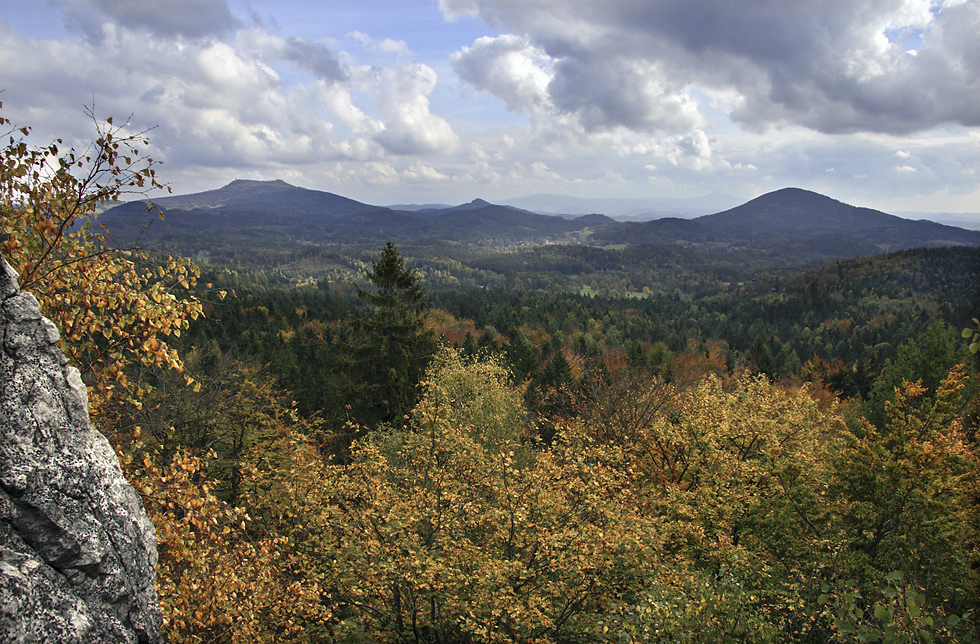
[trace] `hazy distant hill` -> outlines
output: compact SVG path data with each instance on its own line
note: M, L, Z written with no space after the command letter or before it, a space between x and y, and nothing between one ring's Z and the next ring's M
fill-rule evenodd
M414 212L425 210L437 210L451 208L451 204L437 203L431 203L427 204L389 204L386 207L392 210Z
M381 207L366 204L331 193L297 187L280 180L268 181L236 180L221 188L194 194L153 199L154 205L165 210L218 210L226 212L241 211L263 212L269 214L299 217L342 216L389 210Z
M513 243L522 242L537 242L584 228L589 224L553 216L539 214L509 206L491 204L481 199L437 212L430 220L434 235L438 230L438 237L458 241L493 238Z
M143 245L164 241L193 245L196 250L203 250L208 243L251 241L279 245L286 241L299 242L373 243L394 239L398 241L431 239L479 243L538 243L597 224L594 216L577 221L489 203L481 199L457 206L420 208L400 211L362 203L331 193L298 188L282 181L252 181L236 180L221 188L196 194L152 199L152 206L165 214L165 222L154 221L155 216L147 212L145 202L127 203L108 210L100 216L100 221L107 224L118 244L127 245L138 238ZM145 231L143 224L152 224Z
M504 199L502 203L544 214L551 214L570 217L595 213L602 213L617 221L645 221L670 216L674 216L687 219L728 208L740 201L736 196L713 194L683 198L654 198L650 199L620 198L582 198L551 194L537 194L523 197Z
M729 210L692 219L666 218L640 223L619 222L598 213L573 218L541 214L480 199L455 206L397 210L370 205L327 192L298 188L282 181L235 181L221 188L201 193L155 199L152 204L166 214L165 222L155 221L144 203L123 204L100 215L119 244L128 245L139 236L140 245L163 245L200 251L216 245L280 247L306 243L379 244L390 239L397 242L430 240L477 244L538 244L548 242L641 245L680 245L719 250L752 250L794 257L811 256L843 258L921 246L980 245L980 233L924 220L912 221L871 209L855 207L810 191L788 188L769 193ZM143 223L154 222L144 231Z
M761 196L734 208L718 213L697 218L695 222L702 228L717 236L737 236L754 235L796 237L809 237L828 233L851 234L892 225L899 225L906 220L872 209L855 207L814 192L795 188L785 188Z
M905 212L893 213L907 219L919 220L924 219L969 230L980 230L980 212L967 213L961 212L955 212L951 213L943 212L936 212L909 211Z
M672 218L641 223L602 227L592 239L609 243L658 244L676 242L769 250L794 250L826 255L849 256L924 246L980 245L980 233L923 220L913 221L870 209L852 206L817 193L795 188L785 188L759 197L729 210L688 220Z
M343 221L356 229L364 228L362 217L390 217L396 221L386 221L382 229L398 228L398 214L385 208L361 203L335 194L296 187L280 180L272 181L236 180L221 188L194 194L151 199L154 211L159 210L165 214L165 222L156 221L155 215L147 213L147 202L130 202L105 211L99 220L106 224L117 244L128 245L138 238L142 245L163 239L193 241L198 249L215 242L254 240L278 241L280 239L315 241L334 234L338 221ZM366 226L372 231L378 228L371 220Z

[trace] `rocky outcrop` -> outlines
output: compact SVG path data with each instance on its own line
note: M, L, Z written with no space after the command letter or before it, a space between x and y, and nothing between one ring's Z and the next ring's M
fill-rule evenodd
M69 366L56 344L60 333L42 314L34 296L18 291L16 272L0 257L0 491L0 643L39 642L160 643L161 616L154 584L157 555L154 529L135 490L126 482L109 442L93 428L89 420L86 389L77 370Z

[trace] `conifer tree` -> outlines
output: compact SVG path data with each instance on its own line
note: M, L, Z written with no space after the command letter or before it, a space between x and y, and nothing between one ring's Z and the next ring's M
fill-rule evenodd
M426 295L415 269L407 266L393 242L388 242L378 257L374 259L367 276L373 288L358 290L358 295L368 308L353 321L350 342L346 348L350 391L347 400L354 420L364 425L396 424L418 401L418 385L435 350L435 341L431 332L424 327Z

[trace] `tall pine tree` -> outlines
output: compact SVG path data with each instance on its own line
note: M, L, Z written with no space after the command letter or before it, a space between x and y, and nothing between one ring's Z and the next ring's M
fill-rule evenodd
M348 379L350 391L347 400L353 420L362 425L375 426L383 423L398 424L418 400L420 381L434 353L436 344L432 333L424 328L425 292L414 268L407 267L393 242L388 242L378 257L374 259L367 275L371 285L368 289L358 288L358 296L368 307L352 321L352 331L347 349Z

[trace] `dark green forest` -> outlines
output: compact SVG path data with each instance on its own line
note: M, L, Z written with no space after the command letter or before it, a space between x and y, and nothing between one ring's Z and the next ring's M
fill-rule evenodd
M977 314L980 284L980 252L971 248L920 249L838 262L819 268L798 269L685 255L683 262L673 259L676 249L651 247L620 250L572 247L549 247L524 251L493 253L458 251L459 259L424 256L412 262L428 297L429 328L444 343L474 355L477 351L500 354L521 382L528 380L534 385L528 395L547 383L546 368L557 355L589 365L608 352L623 352L631 365L670 380L697 377L699 368L728 373L749 369L783 381L817 380L841 397L881 406L882 377L886 388L899 384L895 372L934 387L953 365L970 359L960 333ZM192 326L185 342L259 361L293 394L303 414L326 414L347 396L330 378L342 371L345 324L365 308L356 291L369 275L348 280L299 280L280 270L265 272L225 269L213 265L201 278L234 293ZM477 271L482 283L462 286ZM344 264L360 266L359 256L353 254Z

